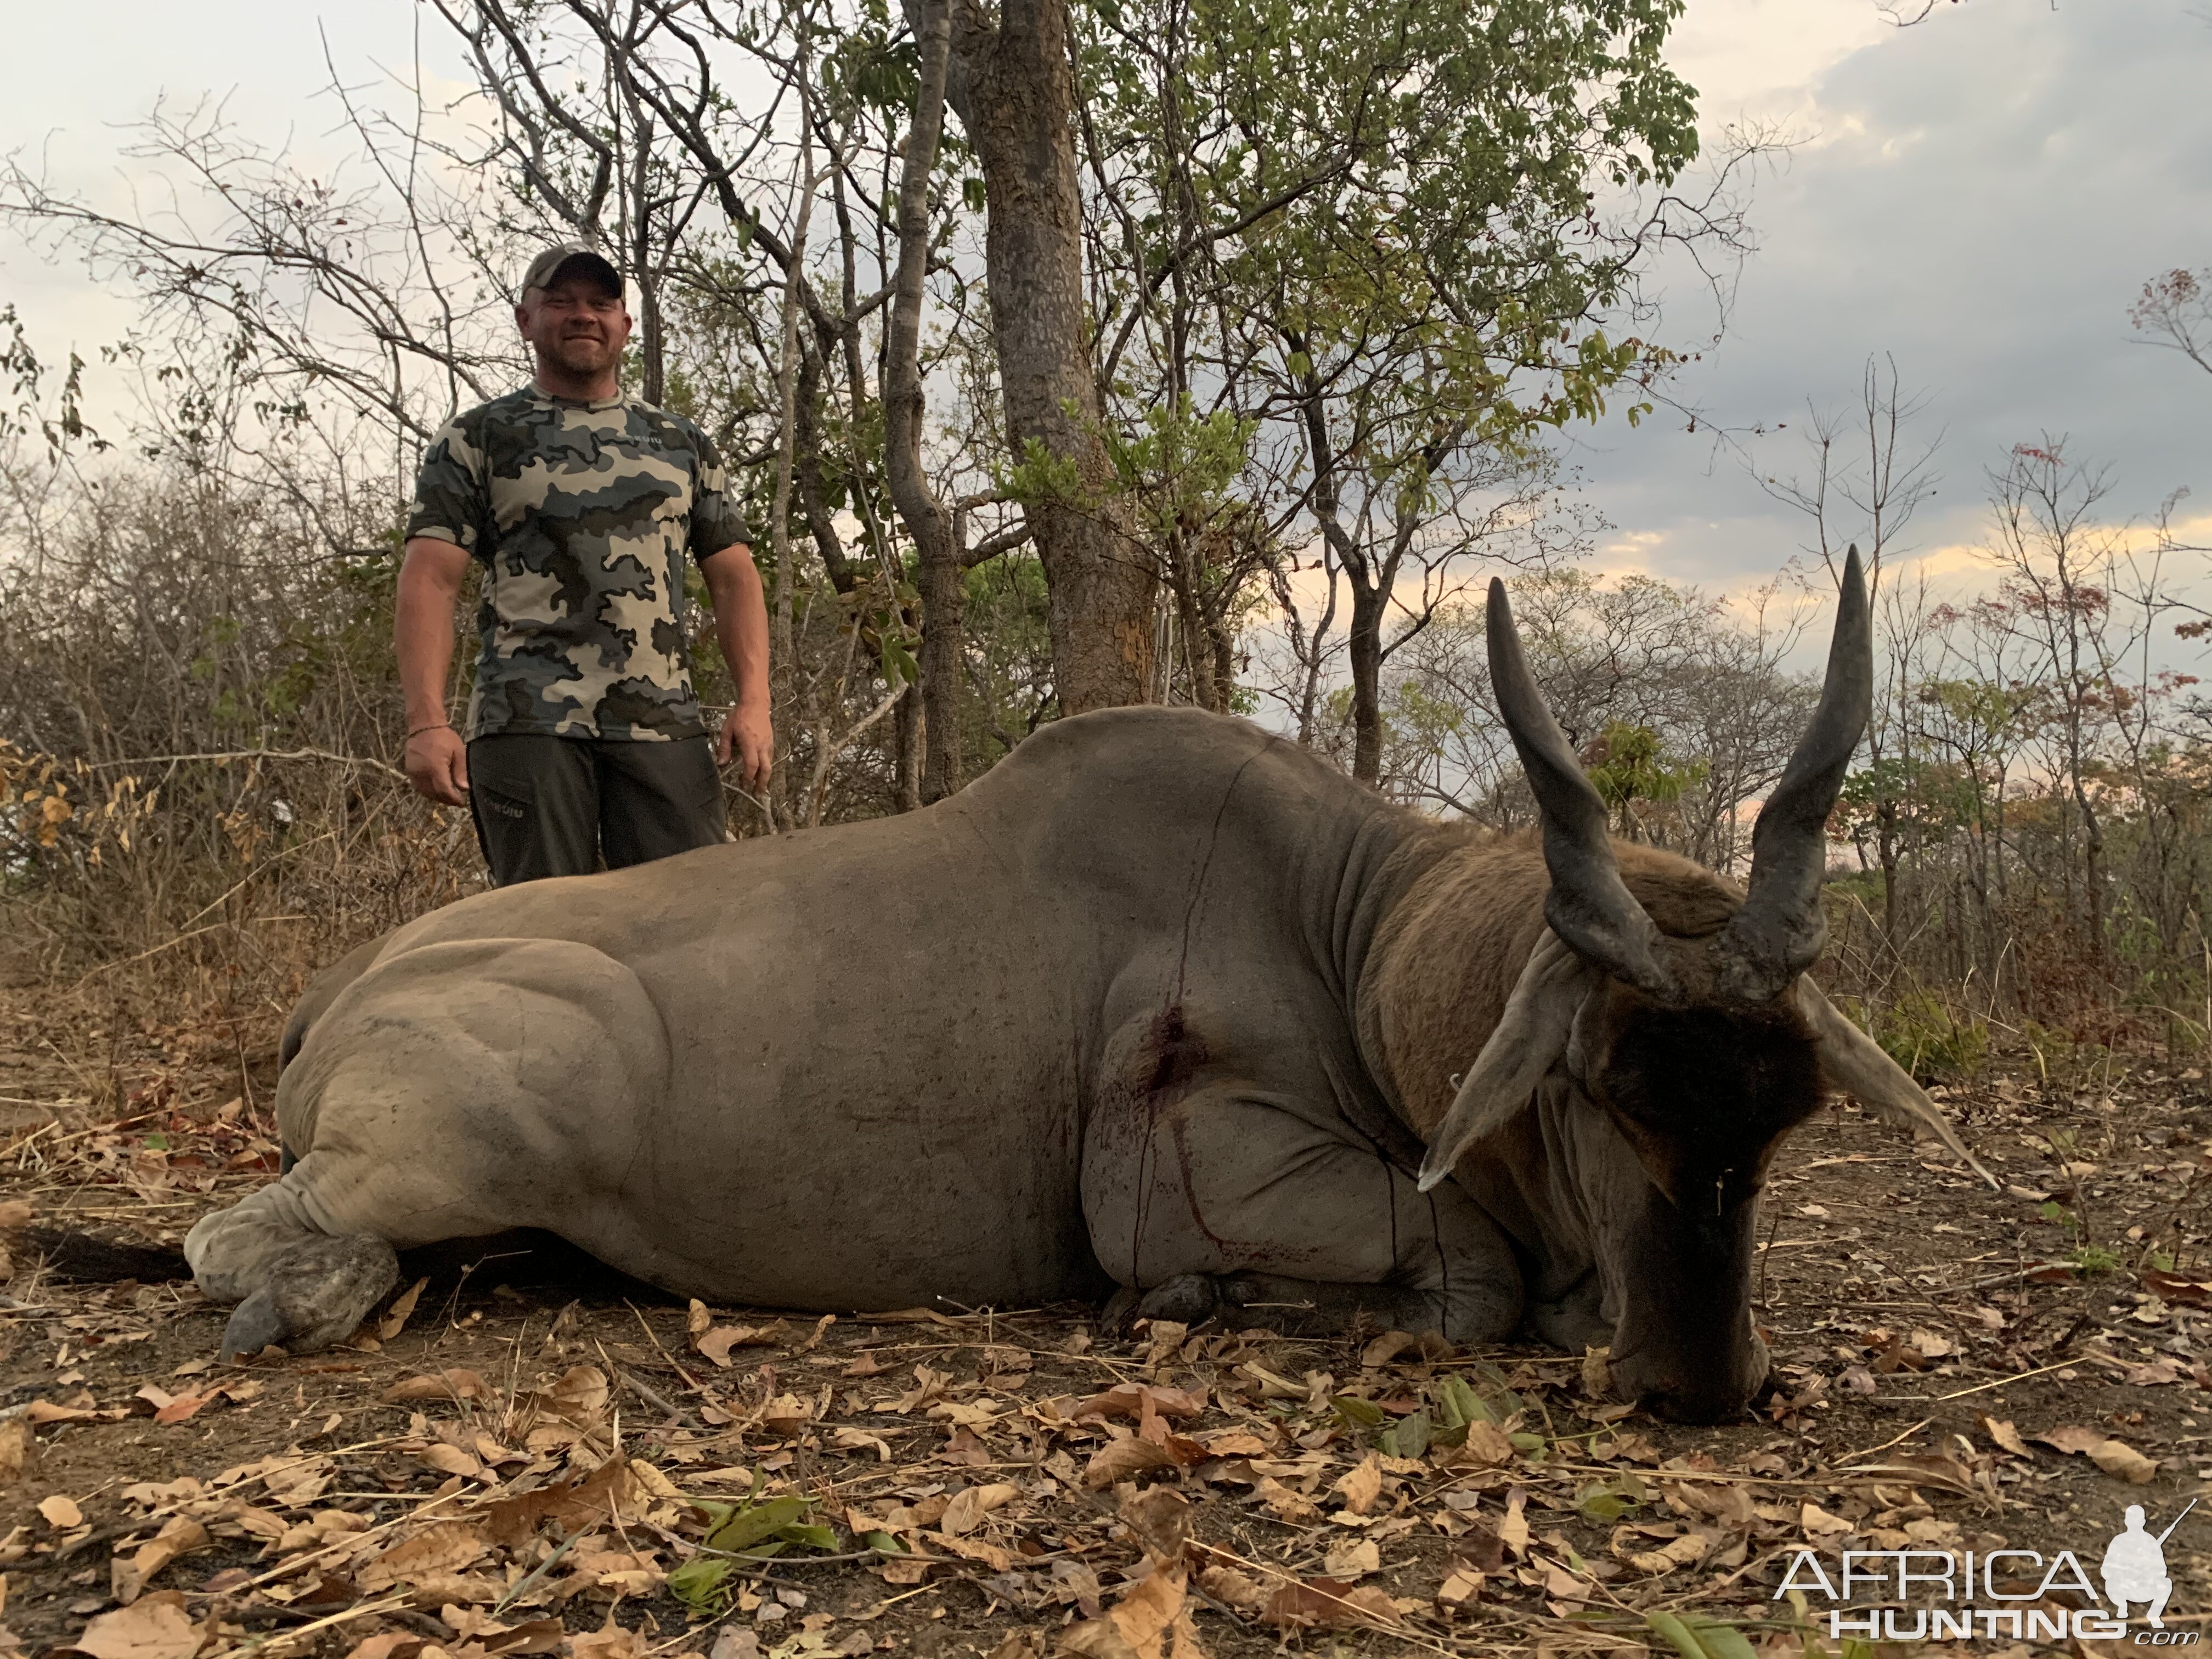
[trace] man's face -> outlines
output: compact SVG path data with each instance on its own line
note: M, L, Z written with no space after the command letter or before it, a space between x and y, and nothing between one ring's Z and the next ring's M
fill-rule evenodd
M600 282L583 274L559 274L545 289L531 290L516 310L521 332L544 359L568 374L582 376L598 375L618 364L632 325L621 295L610 292Z

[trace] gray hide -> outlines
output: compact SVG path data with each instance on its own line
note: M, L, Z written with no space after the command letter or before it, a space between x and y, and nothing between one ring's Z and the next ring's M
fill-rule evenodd
M1518 1319L1520 1287L1510 1250L1463 1194L1414 1191L1421 1141L1395 1117L1352 1018L1362 956L1389 902L1448 843L1422 819L1384 805L1311 757L1243 723L1184 710L1127 709L1054 723L970 788L925 812L708 848L619 872L529 884L459 902L390 934L325 1001L281 1080L279 1123L297 1167L195 1231L187 1248L211 1297L243 1296L275 1249L306 1233L370 1234L403 1247L520 1226L550 1229L617 1267L684 1296L807 1309L888 1309L932 1299L1020 1305L1200 1273L1256 1273L1363 1287L1335 1300L1467 1337L1499 1334Z

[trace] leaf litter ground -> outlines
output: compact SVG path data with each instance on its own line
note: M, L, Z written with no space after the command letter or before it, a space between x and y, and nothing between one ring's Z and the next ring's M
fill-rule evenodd
M75 1285L48 1269L24 1228L83 1228L119 1243L173 1243L195 1217L269 1178L275 1149L242 1085L268 1082L175 1029L69 1048L20 1017L0 1040L0 1237L15 1252L0 1310L0 1653L77 1650L100 1659L210 1659L230 1652L407 1659L559 1654L581 1659L1059 1653L1161 1659L1274 1651L1797 1654L1832 1649L1773 1588L1798 1548L2100 1550L2131 1501L2162 1522L2212 1486L2212 1102L2198 1073L2148 1066L2073 1091L1991 1077L1948 1103L2007 1189L1999 1194L1841 1109L1793 1138L1773 1182L1754 1288L1778 1365L1776 1390L1741 1424L1683 1428L1600 1402L1602 1360L1520 1347L1462 1352L1421 1334L1363 1331L1319 1341L1212 1326L1103 1334L1087 1307L816 1317L678 1304L559 1253L502 1245L434 1254L347 1349L225 1368L212 1360L223 1316L184 1283ZM2212 1515L2169 1541L2173 1629L2201 1630L2212 1607Z

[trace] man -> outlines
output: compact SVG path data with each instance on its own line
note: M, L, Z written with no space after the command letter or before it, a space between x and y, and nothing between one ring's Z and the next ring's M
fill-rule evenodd
M762 585L715 447L693 423L622 393L618 373L631 326L619 273L595 251L571 242L540 253L525 273L515 320L536 356L534 384L457 416L434 439L422 462L398 586L394 635L407 712L405 769L416 790L434 800L470 806L495 884L631 865L727 839L717 763L737 763L746 784L763 784L771 764L767 623ZM686 554L701 566L738 699L711 749L690 679L684 589ZM455 600L471 558L483 566L479 651L465 745L445 714Z

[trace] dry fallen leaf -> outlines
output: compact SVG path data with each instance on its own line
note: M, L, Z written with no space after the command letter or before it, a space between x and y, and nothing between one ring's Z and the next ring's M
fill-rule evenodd
M30 1424L21 1416L0 1424L0 1486L21 1479L31 1462L35 1442Z
M2002 1450L2017 1456L2027 1457L2032 1455L2020 1436L2014 1423L2007 1419L1998 1419L1984 1415L1980 1420L1982 1426L1992 1442Z
M1374 1368L1387 1365L1407 1348L1419 1348L1419 1337L1398 1329L1386 1332L1368 1343L1362 1352L1359 1360L1363 1367Z
M181 1593L173 1590L143 1597L129 1607L94 1618L70 1646L97 1659L191 1659L202 1643L203 1632L185 1612Z
M575 1659L644 1659L647 1649L641 1633L615 1625L611 1609L607 1626L599 1632L580 1633L571 1638L571 1649Z
M40 1425L64 1423L119 1420L130 1413L126 1408L100 1409L89 1407L66 1406L42 1400L31 1401L25 1413L29 1422Z
M2087 1455L2097 1466L2106 1474L2137 1485L2147 1484L2155 1477L2157 1467L2154 1462L2117 1438L2112 1438L2090 1449Z
M205 1395L190 1394L176 1396L157 1408L153 1419L159 1424L173 1424L189 1419L216 1397L216 1392Z
M83 1524L83 1516L79 1505L66 1495L57 1493L44 1498L37 1506L39 1512L54 1529L64 1531Z
M2212 1307L2212 1279L2192 1279L2185 1276L2153 1268L2145 1268L2140 1276L2145 1290L2168 1304L2177 1303L2199 1307Z
M428 1278L422 1278L394 1300L380 1320L377 1322L375 1334L381 1341L389 1342L400 1334L429 1281Z
M489 1552L494 1539L487 1528L472 1522L453 1520L438 1522L372 1559L356 1576L360 1589L370 1593L453 1572L477 1561Z
M1357 1587L1327 1577L1316 1577L1278 1588L1271 1596L1264 1617L1283 1629L1317 1626L1327 1628L1399 1627L1403 1622L1390 1597L1377 1586Z
M1371 1540L1360 1539L1340 1545L1327 1554L1323 1565L1324 1572L1331 1578L1348 1582L1354 1582L1365 1576L1380 1571L1379 1547Z
M1179 1565L1158 1568L1103 1617L1073 1627L1060 1638L1059 1651L1088 1659L1206 1659L1191 1622L1184 1569Z
M207 1528L198 1521L179 1515L167 1521L154 1539L140 1547L128 1560L117 1557L111 1561L111 1594L118 1603L127 1607L138 1599L147 1583L163 1568L179 1557L210 1547L212 1540Z
M421 1462L431 1469L442 1474L470 1479L482 1479L484 1474L483 1468L477 1459L455 1447L441 1443L434 1443L418 1455Z
M1609 1362L1609 1347L1591 1345L1586 1348L1581 1368L1581 1382L1584 1394L1593 1400L1602 1401L1611 1399L1613 1387Z
M1486 1575L1480 1570L1468 1565L1456 1565L1449 1571L1437 1592L1437 1601L1449 1605L1459 1605L1479 1599L1486 1581Z
M1317 1505L1296 1491L1272 1477L1262 1477L1255 1491L1255 1498L1279 1520L1295 1524L1307 1524L1320 1519L1321 1512Z
M694 1347L719 1368L729 1369L732 1364L729 1352L733 1347L750 1345L773 1345L782 1328L780 1322L768 1328L746 1326L712 1328L694 1336Z
M1816 1540L1824 1540L1854 1531L1853 1523L1824 1510L1809 1499L1801 1504L1798 1524L1806 1535Z
M492 1392L480 1374L471 1369L454 1368L405 1379L387 1390L382 1398L387 1404L422 1400L444 1400L464 1401L489 1399Z
M611 1459L581 1482L567 1481L487 1504L480 1513L493 1540L511 1547L526 1541L541 1523L550 1519L566 1530L627 1516L642 1509L650 1499L641 1492L633 1468L619 1456Z
M1892 1452L1867 1463L1855 1464L1844 1473L1854 1476L1907 1481L1917 1485L1932 1484L1962 1495L1973 1496L1980 1492L1970 1471L1955 1459L1942 1453L1924 1454Z
M33 1216L33 1207L27 1201L20 1200L0 1200L0 1232L19 1231L29 1224Z
M1153 1442L1134 1437L1109 1443L1091 1458L1083 1474L1084 1486L1095 1490L1109 1486L1147 1470L1171 1467L1175 1460L1166 1448Z
M981 1522L985 1515L1006 1504L1020 1494L1018 1486L1002 1483L964 1489L951 1498L939 1521L939 1528L949 1535L962 1536L974 1530Z
M1494 1424L1479 1421L1468 1425L1464 1443L1450 1451L1446 1467L1498 1468L1513 1461L1519 1455L1509 1436Z
M1364 1516L1370 1510L1381 1495L1383 1481L1378 1455L1371 1452L1336 1483L1330 1490L1343 1498L1346 1507L1352 1514Z
M1075 1407L1070 1415L1074 1421L1088 1417L1112 1418L1120 1417L1140 1418L1149 1413L1169 1418L1194 1418L1205 1410L1206 1389L1188 1390L1140 1383L1123 1383L1086 1399Z
M2027 1437L2066 1453L2087 1455L2103 1472L2134 1484L2146 1484L2156 1475L2156 1463L2127 1444L2097 1430L2078 1426L2063 1426Z
M1120 1506L1120 1517L1156 1565L1171 1565L1182 1559L1189 1536L1191 1504L1170 1486L1157 1486L1148 1490L1127 1496Z
M1497 1528L1497 1534L1502 1549L1510 1551L1515 1556L1526 1556L1531 1540L1531 1531L1526 1517L1527 1488L1516 1486L1509 1494L1506 1510Z
M1631 1542L1634 1528L1620 1528L1613 1546L1613 1553L1638 1571L1655 1577L1701 1563L1711 1550L1714 1540L1694 1531L1666 1541L1656 1549L1636 1549Z

